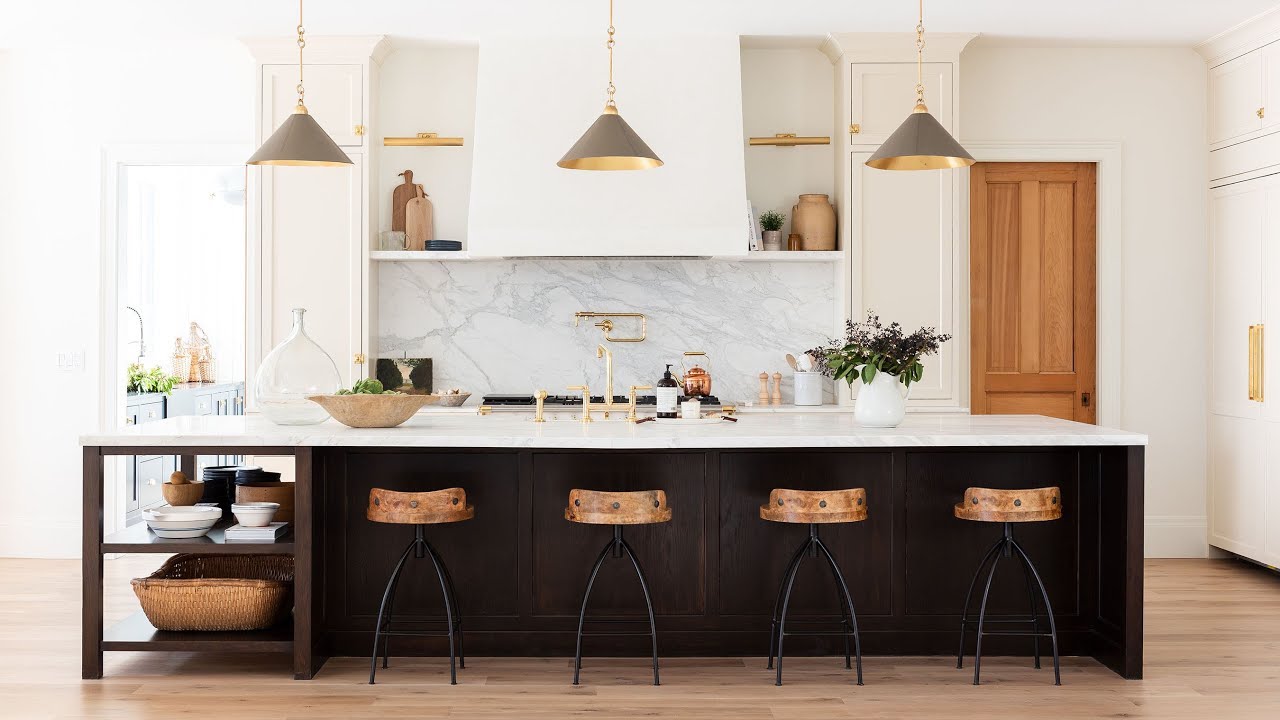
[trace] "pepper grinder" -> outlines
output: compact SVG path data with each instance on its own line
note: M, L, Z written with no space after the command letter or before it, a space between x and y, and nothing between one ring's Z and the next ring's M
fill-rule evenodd
M769 377L768 372L761 372L758 377L759 379L760 387L758 395L758 399L761 404L764 405L769 403L768 381Z
M771 404L776 405L781 405L781 386L782 374L776 371L773 375L774 385L771 400Z

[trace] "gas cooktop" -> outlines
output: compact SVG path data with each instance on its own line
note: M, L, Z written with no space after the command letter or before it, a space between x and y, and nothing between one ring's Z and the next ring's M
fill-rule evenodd
M502 394L492 394L483 396L482 404L490 406L496 409L506 407L515 408L536 406L536 401L533 395ZM582 403L582 395L549 395L545 400L545 408L564 407L568 408L581 407ZM637 395L637 406L656 406L656 395ZM722 403L714 396L701 397L702 404L716 406ZM630 400L625 396L615 395L613 399L614 404L626 405ZM603 396L591 396L591 403L602 403L606 401Z

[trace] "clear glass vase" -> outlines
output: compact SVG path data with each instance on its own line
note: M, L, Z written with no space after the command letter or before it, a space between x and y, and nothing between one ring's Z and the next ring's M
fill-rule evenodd
M293 313L293 327L290 335L264 358L255 378L255 392L259 409L272 422L282 425L305 425L321 423L329 417L329 413L318 404L307 399L311 395L336 393L341 388L341 379L333 359L305 332L304 321L305 308L294 308Z

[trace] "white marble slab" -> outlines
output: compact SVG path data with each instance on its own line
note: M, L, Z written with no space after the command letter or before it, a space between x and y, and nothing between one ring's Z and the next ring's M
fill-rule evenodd
M331 420L319 425L296 427L277 426L259 415L178 417L80 437L81 445L169 447L188 446L297 446L616 449L810 448L935 447L1118 446L1147 445L1146 435L1039 416L983 416L913 413L896 429L859 428L846 413L779 413L742 416L737 423L725 422L705 426L655 423L628 424L620 416L587 424L564 418L542 423L499 415L419 414L400 427L387 429L351 429Z

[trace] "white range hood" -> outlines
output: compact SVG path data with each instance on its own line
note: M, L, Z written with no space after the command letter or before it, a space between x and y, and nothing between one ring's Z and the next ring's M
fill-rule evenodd
M584 171L559 168L555 163L599 115L605 102L607 55L601 36L492 38L482 41L480 51L468 245L472 256L696 256L745 254L748 238L739 42L737 35L637 37L620 35L615 52L615 79L619 112L665 163L661 168L639 171Z

